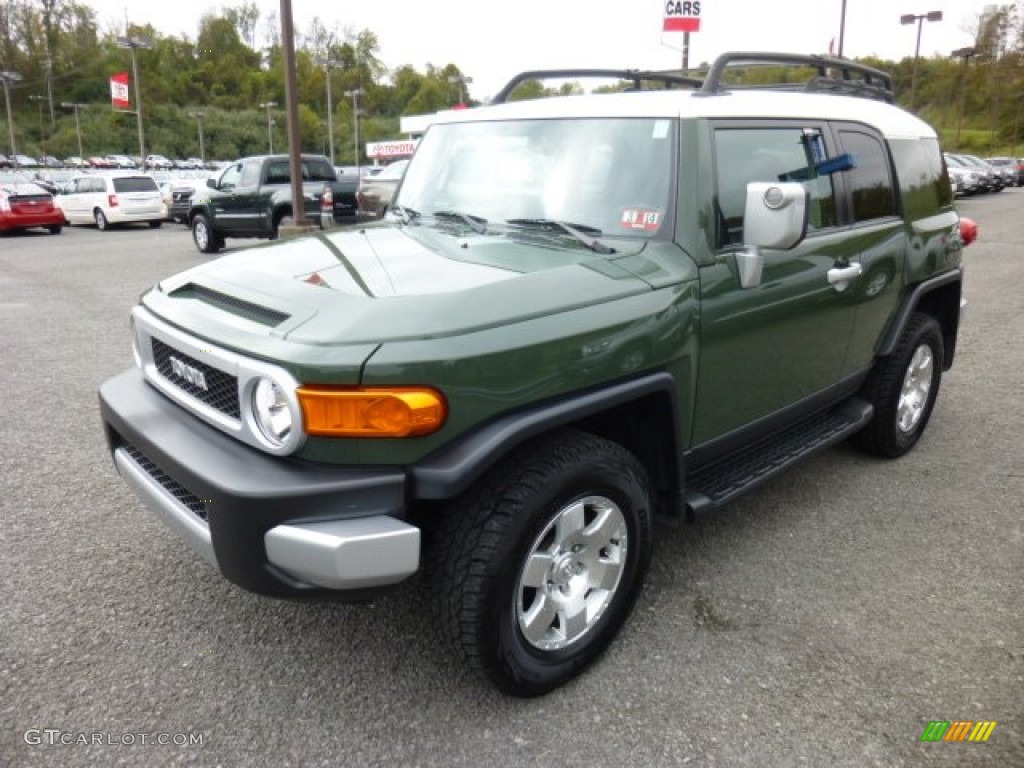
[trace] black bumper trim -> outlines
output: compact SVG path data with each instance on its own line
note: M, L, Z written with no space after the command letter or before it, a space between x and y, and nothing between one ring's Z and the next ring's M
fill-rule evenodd
M126 443L136 449L178 485L205 502L216 557L224 576L240 586L258 593L282 597L339 596L335 591L301 586L280 577L279 572L267 563L264 533L279 524L335 520L385 514L404 520L406 512L406 475L401 469L335 467L264 454L239 442L193 417L147 384L139 370L133 368L105 382L99 391L100 408L111 452Z

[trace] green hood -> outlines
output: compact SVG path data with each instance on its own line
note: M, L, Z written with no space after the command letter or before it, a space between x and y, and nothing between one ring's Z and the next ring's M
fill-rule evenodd
M669 251L681 263L679 250L672 244L611 241L619 252L602 257L572 241L548 236L462 233L426 226L383 225L348 229L235 252L165 280L145 303L171 322L196 330L198 322L207 337L224 340L227 333L244 349L239 333L245 327L265 340L268 334L296 345L374 345L391 341L453 336L647 292L664 276ZM272 313L269 319L251 313L257 308ZM257 316L264 329L250 321Z

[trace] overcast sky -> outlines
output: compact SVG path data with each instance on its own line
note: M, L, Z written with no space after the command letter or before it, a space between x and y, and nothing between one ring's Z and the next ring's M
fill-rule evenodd
M492 95L517 71L542 68L595 67L667 69L680 66L682 33L661 33L665 0L362 0L358 2L331 0L292 0L295 28L304 31L315 16L329 29L371 30L378 36L380 58L390 69L408 63L422 71L428 62L440 67L452 62L474 81L468 90L478 101ZM768 50L801 53L826 53L833 38L838 49L842 0L701 0L701 30L691 35L690 65L695 66L725 50ZM972 44L978 16L991 0L847 0L844 54L849 57L876 55L893 60L914 54L917 25L900 26L900 15L943 11L942 22L923 22L921 56L948 55L952 50ZM204 13L242 4L207 0L84 0L96 10L103 28L122 27L126 16L134 23L151 23L164 33L196 38L199 19ZM255 0L262 14L257 37L268 14L281 8L278 0Z

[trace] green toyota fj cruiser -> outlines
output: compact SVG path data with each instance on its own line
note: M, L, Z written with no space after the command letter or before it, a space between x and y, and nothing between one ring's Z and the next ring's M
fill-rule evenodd
M507 693L541 695L581 672L606 648L631 612L652 557L654 514L688 514L716 508L810 453L847 438L873 454L897 458L917 444L932 414L943 372L953 363L961 306L961 232L936 134L928 125L894 105L886 74L845 60L745 52L721 56L703 79L629 70L590 72L626 80L626 92L508 102L511 86L549 74L581 78L585 72L523 73L487 107L446 113L426 132L384 221L234 253L161 281L131 313L136 367L101 385L101 413L117 471L149 507L227 578L246 589L272 596L363 600L425 569L442 630L460 655ZM811 68L810 83L769 89L731 87L725 75L757 61Z

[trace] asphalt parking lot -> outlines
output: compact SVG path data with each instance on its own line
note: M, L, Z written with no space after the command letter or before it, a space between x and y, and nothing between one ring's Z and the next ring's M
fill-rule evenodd
M659 528L655 565L633 618L605 658L579 680L540 700L508 700L475 679L438 646L418 581L371 605L292 604L249 595L225 582L140 506L117 476L105 448L95 399L99 382L131 365L126 315L142 291L160 278L205 261L180 225L99 232L87 228L0 238L0 458L0 573L4 585L0 643L0 765L5 766L590 766L1024 766L1024 630L1022 513L1024 490L1024 246L1020 234L1024 188L958 203L980 225L981 240L966 251L969 310L954 369L946 376L931 426L917 449L899 462L873 461L843 446L818 456L715 515L685 526ZM996 720L987 744L919 742L930 720Z

